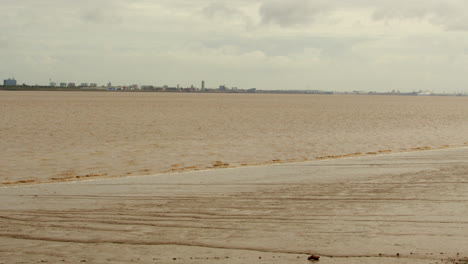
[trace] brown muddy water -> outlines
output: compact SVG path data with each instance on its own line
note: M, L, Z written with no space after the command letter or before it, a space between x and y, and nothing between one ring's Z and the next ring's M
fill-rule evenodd
M320 159L325 158L427 149L467 145L468 139L468 97L345 96L341 95L293 95L150 93L77 92L0 92L0 184L11 184L71 180L87 178L147 175L161 172L194 170Z

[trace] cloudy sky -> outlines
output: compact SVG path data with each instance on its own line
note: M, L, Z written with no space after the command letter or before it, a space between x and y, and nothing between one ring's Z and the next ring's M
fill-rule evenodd
M204 79L209 87L216 87L221 84L242 88L275 89L298 89L386 91L394 89L404 91L425 90L454 92L468 92L468 1L462 0L78 0L0 0L2 15L0 21L0 78L15 77L19 83L47 84L50 78L57 82L96 82L101 85L110 81L114 84L192 85L199 86Z

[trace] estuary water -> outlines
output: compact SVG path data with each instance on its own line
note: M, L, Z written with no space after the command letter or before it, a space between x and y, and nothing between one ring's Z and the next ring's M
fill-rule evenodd
M2 185L39 182L49 182L91 178L148 175L162 172L196 170L321 159L462 146L468 144L468 97L442 97L343 95L300 95L167 93L71 92L0 92L0 181Z

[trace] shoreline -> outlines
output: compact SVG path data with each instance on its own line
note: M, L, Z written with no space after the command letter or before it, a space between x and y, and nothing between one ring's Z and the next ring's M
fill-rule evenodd
M98 92L121 93L167 93L171 94L175 93L192 94L254 94L277 95L322 95L331 96L335 95L356 96L397 96L434 97L466 97L468 94L455 92L451 93L433 93L420 95L419 92L405 92L401 93L383 92L374 92L370 91L366 92L340 91L306 90L293 90L289 89L285 90L257 90L253 92L244 89L238 90L219 90L215 88L209 88L209 91L194 90L184 91L184 89L190 89L188 88L182 88L177 91L163 90L125 89L119 90L115 87L110 90L106 87L85 87L83 88L78 86L72 87L28 86L24 87L22 86L6 87L0 86L0 91L15 91L20 92L24 91L35 92Z
M231 169L247 167L264 166L278 164L285 164L300 163L324 160L332 160L359 157L366 157L384 155L425 151L433 151L449 149L468 148L468 142L466 142L462 145L443 145L439 147L416 147L408 149L394 150L381 150L364 153L355 153L323 156L319 156L314 159L310 159L278 160L274 160L236 165L230 165L221 161L213 164L213 167L208 167L201 169L193 166L183 167L176 167L172 169L153 173L152 174L111 176L107 175L93 175L73 176L61 178L50 178L53 180L47 181L24 180L13 182L0 182L0 188L5 187L12 187L28 185L47 184L65 182L92 181L94 180L133 177L141 177L151 175L156 175L170 173L182 173L198 171L204 171L224 169Z

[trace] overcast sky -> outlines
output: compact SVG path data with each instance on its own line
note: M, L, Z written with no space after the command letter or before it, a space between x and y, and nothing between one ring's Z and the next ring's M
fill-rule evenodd
M468 92L468 1L462 0L216 0L0 0L0 78L15 77L19 83L47 84L50 78L57 82L96 82L101 85L110 81L114 84L193 85L199 87L201 80L205 80L209 88L225 84L229 87L268 89L298 89L387 91L392 89L404 91L422 90Z

